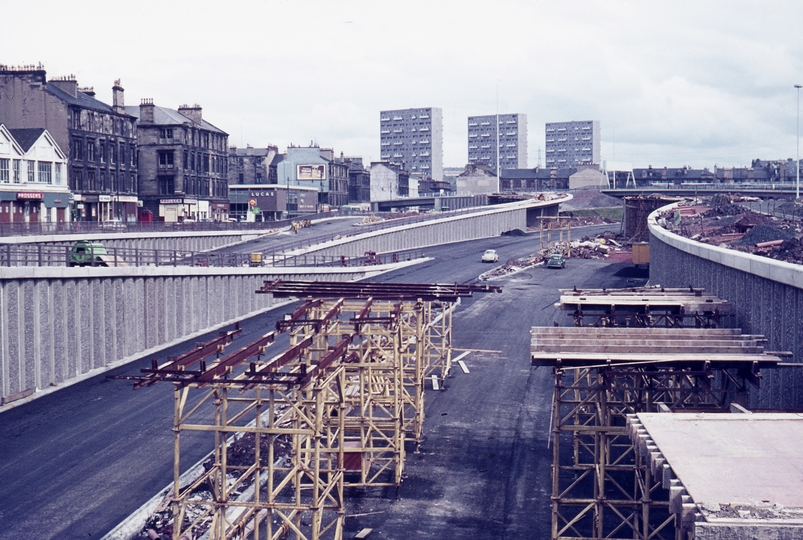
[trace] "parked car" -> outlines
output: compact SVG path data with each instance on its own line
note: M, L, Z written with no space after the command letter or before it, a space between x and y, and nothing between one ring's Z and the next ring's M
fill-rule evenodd
M565 259L561 253L557 251L551 253L548 260L546 264L547 268L557 268L561 269L565 267Z
M489 249L482 254L481 260L483 262L498 262L498 255L496 251L497 250Z
M94 266L128 266L121 257L108 254L107 250L102 243L83 240L77 242L72 248L70 252L68 264L69 267L78 266L82 267L87 265Z

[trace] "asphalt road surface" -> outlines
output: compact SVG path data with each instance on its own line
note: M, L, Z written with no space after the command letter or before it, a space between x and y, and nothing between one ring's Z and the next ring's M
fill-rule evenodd
M539 267L493 282L503 287L503 294L482 294L463 301L453 319L453 347L497 352L472 352L465 360L472 373L466 375L456 366L443 391L427 390L425 440L417 452L409 449L404 482L398 490L352 490L348 496L346 537L367 526L375 529L372 538L432 538L501 539L548 538L550 517L549 499L551 454L546 445L552 385L551 372L529 366L529 328L534 325L572 325L569 316L553 308L560 287L619 287L632 283L628 264L611 264L605 261L572 259L562 271ZM166 383L133 392L130 382L107 379L104 374L0 414L0 539L44 538L75 539L100 538L172 480L172 387ZM501 262L538 251L538 235L521 237L501 237L423 250L434 260L379 277L382 281L468 283L493 266L479 262L484 249L497 249ZM243 322L244 333L234 344L245 343L273 329L275 321L290 309L281 308ZM211 449L210 443L199 438L194 445L186 433L185 467L193 465ZM135 373L151 361L147 359L116 369L116 373ZM160 358L186 351L196 340L165 350ZM602 230L604 226L574 231L574 238Z

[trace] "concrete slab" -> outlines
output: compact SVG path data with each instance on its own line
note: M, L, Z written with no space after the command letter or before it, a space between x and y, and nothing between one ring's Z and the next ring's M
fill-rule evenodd
M786 508L803 508L803 461L800 456L800 446L803 439L803 414L787 413L725 414L680 413L674 414L643 413L636 415L687 492L698 505L717 503L721 505L773 506L780 505Z

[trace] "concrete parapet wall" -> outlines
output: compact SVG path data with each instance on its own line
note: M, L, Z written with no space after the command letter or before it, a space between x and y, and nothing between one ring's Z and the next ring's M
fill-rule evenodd
M660 209L649 216L648 225L650 232L650 283L671 287L702 287L731 302L734 322L744 333L765 335L769 341L764 349L772 351L791 351L794 355L789 363L803 363L803 266L696 242L668 231L657 224L657 213L672 206ZM803 368L790 367L762 371L761 390L752 392L750 407L763 409L780 409L803 408Z
M265 281L279 278L301 280L354 280L388 268L376 266L366 267L325 269L311 268L164 268L148 267L126 268L5 268L0 271L0 395L4 402L10 402L99 373L111 366L135 359L147 351L167 345L177 340L268 309L274 304L272 295L254 293Z
M564 199L549 201L531 201L498 205L487 210L380 230L364 234L347 237L308 248L288 255L310 253L328 256L341 256L354 257L363 256L366 251L381 253L418 249L431 246L498 236L505 232L516 229L525 230L528 225L528 212L532 219L533 212L543 211L543 215L555 215L559 202L570 200L570 196Z
M207 251L254 239L271 231L226 231L175 233L170 232L103 234L9 237L0 239L0 245L21 245L32 244L69 247L79 240L91 240L101 242L107 248L145 249L152 250L173 250L185 252Z

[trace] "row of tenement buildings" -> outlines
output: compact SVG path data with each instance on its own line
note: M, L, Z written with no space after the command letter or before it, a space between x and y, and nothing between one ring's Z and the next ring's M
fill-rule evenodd
M772 162L754 161L751 168L737 169L646 168L605 173L600 170L600 125L598 121L557 122L545 124L545 167L527 168L527 116L521 113L468 116L467 166L444 169L442 109L431 107L380 111L380 161L365 165L360 157L348 157L310 143L309 147L290 145L283 154L276 146L236 148L228 145L228 134L205 119L200 105L183 105L175 109L160 106L145 98L136 106L126 106L120 80L113 84L111 106L96 98L94 88L80 87L74 76L48 79L43 66L0 67L0 222L68 221L225 220L230 218L273 219L360 203L451 192L473 194L500 191L534 191L608 185L640 187L656 183L787 182L795 170L792 160Z
M269 147L268 165L255 172L248 167L255 160L254 149L229 148L227 133L204 119L201 105L182 105L176 110L154 104L152 99L142 99L138 106L126 106L120 80L114 82L111 105L97 99L93 88L79 87L75 76L48 79L42 66L0 67L0 222L147 220L181 221L186 219L227 220L234 206L243 214L262 203L267 217L314 212L324 206L344 206L349 200L349 159L335 160L331 149L291 147L284 155ZM268 184L284 180L285 191L277 195L277 189L229 190L229 184L243 184L247 175L249 183Z

